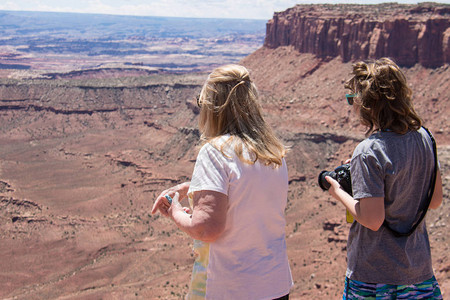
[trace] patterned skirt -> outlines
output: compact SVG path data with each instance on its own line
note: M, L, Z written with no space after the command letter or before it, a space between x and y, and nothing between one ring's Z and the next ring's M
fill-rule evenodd
M421 283L408 285L392 285L388 284L366 283L346 278L345 281L345 287L343 296L343 300L364 299L372 299L376 300L387 299L437 299L435 300L443 299L441 293L439 285L434 275L432 278Z

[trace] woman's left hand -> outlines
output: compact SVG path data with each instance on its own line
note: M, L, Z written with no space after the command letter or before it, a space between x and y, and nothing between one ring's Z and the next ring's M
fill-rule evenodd
M179 198L180 196L178 192L177 191L172 199L172 202L170 206L167 210L167 214L173 219L175 214L179 212L186 213L186 208L182 206L179 202Z
M175 193L178 193L182 195L182 199L187 196L187 192L189 188L190 183L188 182L184 182L186 183L179 184L166 190L162 191L156 199L152 208L151 213L154 214L158 211L163 215L167 217L169 217L168 213L167 212L171 205L165 196L167 195L171 197L175 197ZM187 207L184 211L189 210Z
M336 180L329 176L326 176L325 178L330 185L331 185L328 191L329 191L330 195L337 199L337 200L341 200L340 199L338 195L338 192L344 191L345 192L341 187L341 185Z

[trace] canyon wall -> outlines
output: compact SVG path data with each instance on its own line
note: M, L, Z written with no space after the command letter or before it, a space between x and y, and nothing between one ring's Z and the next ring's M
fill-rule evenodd
M409 5L393 3L386 3L375 5L361 5L349 4L331 5L327 4L319 5L299 5L282 12L276 12L271 20L267 24L266 36L264 46L272 49L282 46L292 46L301 53L311 53L321 58L328 58L341 57L343 62L384 57L392 57L400 66L411 66L419 63L426 67L438 67L450 62L450 5L425 2L417 5Z

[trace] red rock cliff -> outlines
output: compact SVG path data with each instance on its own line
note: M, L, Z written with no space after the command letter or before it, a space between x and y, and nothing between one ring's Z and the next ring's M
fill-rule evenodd
M373 5L342 4L338 5L298 5L285 11L275 13L272 19L268 22L264 47L272 48L291 45L300 52L311 53L323 58L340 56L344 62L370 58L391 57L401 66L410 66L419 63L427 67L436 67L450 62L450 5L426 2L415 5L388 3Z

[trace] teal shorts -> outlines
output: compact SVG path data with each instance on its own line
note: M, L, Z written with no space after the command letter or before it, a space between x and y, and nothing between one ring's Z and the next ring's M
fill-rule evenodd
M364 299L372 299L376 300L387 299L443 299L442 296L439 285L435 277L433 277L421 283L408 285L392 285L388 284L366 283L346 278L345 281L345 287L343 296L343 300Z

